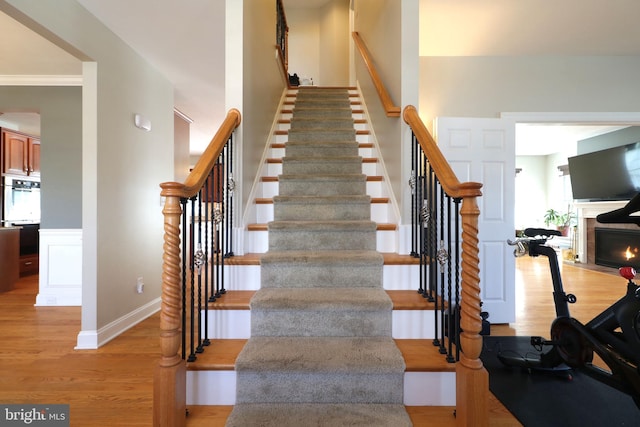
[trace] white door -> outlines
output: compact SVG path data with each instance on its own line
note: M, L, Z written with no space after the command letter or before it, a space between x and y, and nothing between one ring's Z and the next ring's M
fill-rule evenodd
M479 222L479 260L482 309L489 313L490 323L509 323L515 321L515 262L512 248L506 244L507 239L515 237L514 217L515 203L515 123L511 119L450 118L446 117L436 119L434 129L439 148L452 167L460 182L472 181L482 183L482 196L477 200L480 211Z

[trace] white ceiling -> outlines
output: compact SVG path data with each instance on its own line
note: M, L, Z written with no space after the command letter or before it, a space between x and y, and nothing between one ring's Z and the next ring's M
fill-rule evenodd
M636 0L564 0L550 4L539 0L420 0L421 50L422 55L640 55L640 26L636 22L640 12L640 2ZM163 73L175 85L175 107L194 121L191 127L193 153L200 153L219 125L224 115L224 66L220 59L224 57L224 0L108 0L77 0L116 34ZM78 60L1 13L0 25L6 37L0 38L0 84L8 84L2 77L21 75L80 75L81 64ZM558 141L574 141L610 131L608 127L548 125L527 124L518 126L518 154L546 154L557 151ZM329 0L284 0L285 10L297 7L318 7ZM0 116L0 123L9 116Z

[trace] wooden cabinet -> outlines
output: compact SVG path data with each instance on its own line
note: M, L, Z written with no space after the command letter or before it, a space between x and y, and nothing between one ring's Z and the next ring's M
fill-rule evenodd
M19 228L11 227L6 228L0 228L0 292L4 292L13 289L19 277L19 245L20 239Z
M29 254L27 255L21 255L19 259L19 273L20 277L28 275L35 274L39 273L39 254Z
M20 133L3 129L2 132L2 143L4 160L3 163L3 172L6 174L40 177L40 141L36 139Z

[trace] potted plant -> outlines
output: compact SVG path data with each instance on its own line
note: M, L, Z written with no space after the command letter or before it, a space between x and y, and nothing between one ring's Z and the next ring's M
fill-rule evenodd
M573 218L573 213L569 210L565 213L561 213L553 209L548 209L545 214L543 219L545 224L547 227L551 224L555 225L558 230L561 231L563 236L568 235L568 231L570 223Z

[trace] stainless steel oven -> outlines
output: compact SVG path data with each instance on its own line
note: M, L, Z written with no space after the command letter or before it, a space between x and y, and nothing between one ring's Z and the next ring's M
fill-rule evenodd
M40 215L41 211L40 204L40 182L21 178L6 177L5 175L3 184L4 188L3 207L3 224L8 225L35 224L40 223Z

